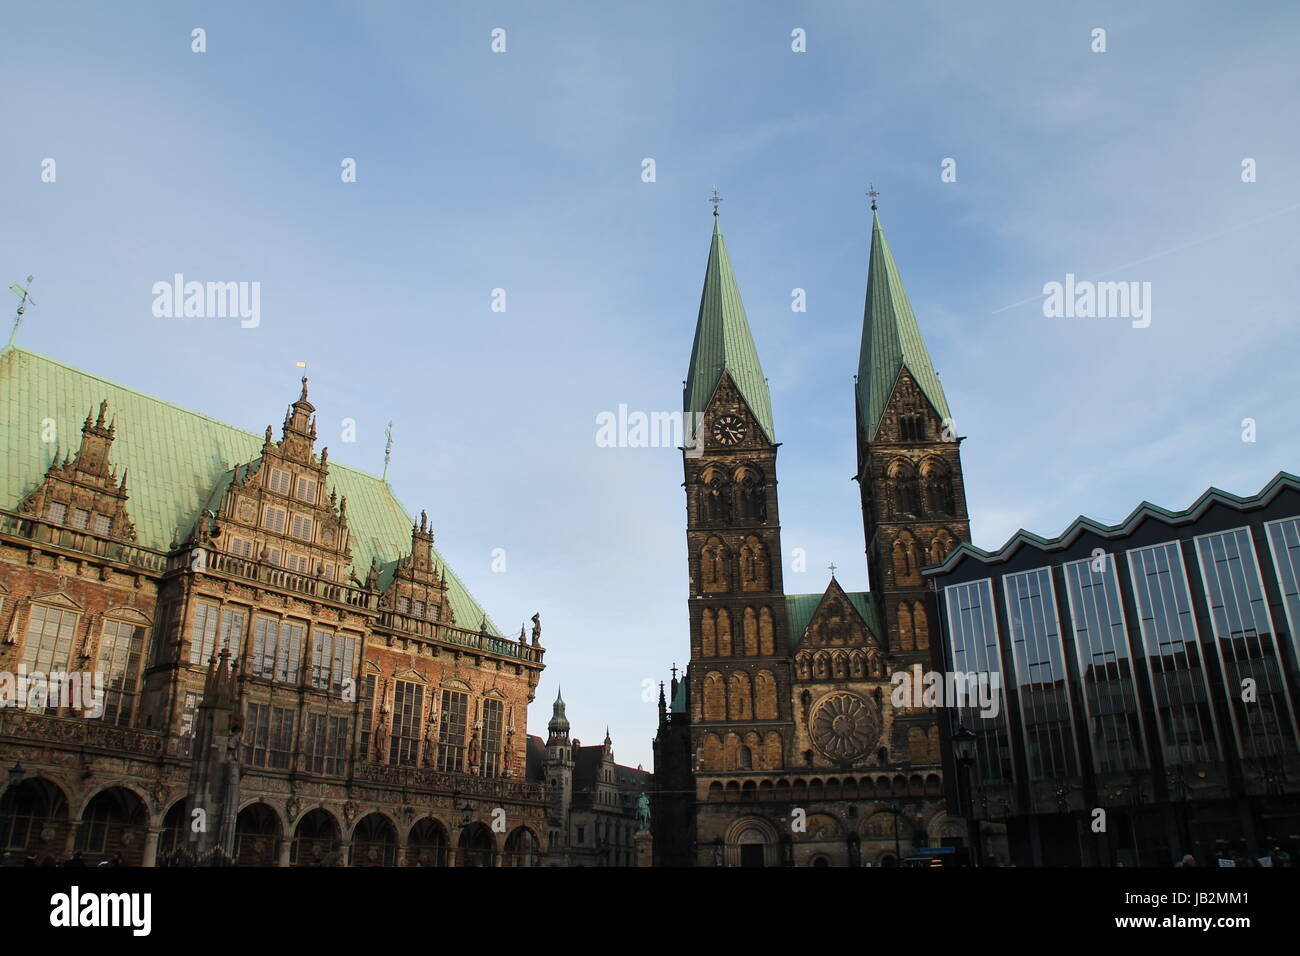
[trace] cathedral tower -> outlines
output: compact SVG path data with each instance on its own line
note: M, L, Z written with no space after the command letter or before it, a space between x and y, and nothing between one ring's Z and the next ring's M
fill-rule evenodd
M859 480L871 593L879 608L892 663L897 667L920 664L929 671L936 618L934 598L919 572L922 567L939 563L960 542L969 541L969 527L956 428L939 377L935 371L873 203L871 250L859 366L855 391Z
M714 785L726 786L728 774L785 768L791 736L789 647L783 586L776 472L776 444L770 397L716 214L684 396L688 443L684 455L688 547L691 662L686 678L691 730L690 752L698 799ZM695 846L702 848L724 839L724 824L735 817L735 807L714 822L706 806L696 817Z

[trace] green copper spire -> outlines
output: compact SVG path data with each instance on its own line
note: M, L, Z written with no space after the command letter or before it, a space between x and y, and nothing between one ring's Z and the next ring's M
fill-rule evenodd
M714 227L684 396L684 411L699 413L705 411L721 378L724 368L728 372L770 441L775 441L770 395L753 340L718 219L715 211Z
M901 370L905 366L942 419L951 417L941 384L932 364L893 257L877 216L874 212L869 270L857 386L857 400L867 440L873 440Z

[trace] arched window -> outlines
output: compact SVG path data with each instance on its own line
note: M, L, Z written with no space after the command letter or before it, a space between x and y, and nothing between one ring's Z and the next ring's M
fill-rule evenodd
M728 701L729 719L734 720L752 720L752 697L750 683L748 676L742 672L735 672L730 677L728 685Z
M744 655L749 656L758 656L758 626L757 615L752 607L745 607L743 618L743 635Z
M744 770L748 770L753 768L753 755L751 749L747 746L742 745L739 749L738 754L738 768Z
M774 625L771 610L767 607L763 607L759 614L759 641L761 653L768 656L775 654Z
M701 654L705 657L717 656L716 613L711 609L703 609L701 616Z
M917 550L915 538L908 531L904 531L894 541L892 550L894 578L896 584L914 584L919 583L919 568L917 560Z
M764 670L755 675L754 684L756 704L755 718L759 720L774 720L778 718L775 679L771 672Z
M733 646L732 624L730 612L725 608L720 608L717 613L718 656L727 657L732 656Z
M723 677L720 673L712 672L705 676L703 690L703 715L705 720L726 720L726 691Z
M743 590L752 591L765 591L770 589L770 565L767 546L757 537L752 535L747 537L740 550L741 585Z
M921 505L916 474L912 464L900 458L890 463L887 472L894 510L898 515L921 516Z
M719 469L710 468L703 474L700 484L700 510L703 523L711 525L724 525L731 523L731 486L726 474Z
M947 465L939 459L931 458L924 462L921 469L921 480L923 484L928 513L951 515L955 513L955 508L952 479Z
M736 513L741 523L756 524L766 522L766 489L762 474L752 466L744 466L736 471L734 484L736 501Z
M901 601L898 606L899 647L905 651L915 650L915 636L913 616L909 604Z
M718 537L710 537L702 549L700 561L701 567L702 588L705 593L717 593L729 590L728 557L726 546Z
M916 602L913 607L913 617L917 650L927 650L930 646L928 627L928 619L923 602Z
M928 762L929 756L929 742L924 730L914 727L908 731L908 743L909 761L914 764L924 764Z

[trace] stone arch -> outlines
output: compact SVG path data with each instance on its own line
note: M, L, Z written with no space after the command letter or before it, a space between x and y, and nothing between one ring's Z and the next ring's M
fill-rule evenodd
M712 657L717 656L717 628L716 615L714 609L704 608L701 613L701 656L706 657Z
M259 800L254 800L243 807L236 816L235 863L242 866L277 866L279 862L279 851L284 832L283 822L278 811L269 804Z
M726 525L731 523L732 490L729 478L725 471L715 466L711 466L702 473L699 488L699 506L701 519L706 525Z
M457 862L459 867L491 867L494 862L496 846L490 830L482 822L473 822L461 830L457 845Z
M538 865L540 857L540 844L538 838L531 828L524 826L519 826L508 835L505 844L505 865L517 867L534 867Z
M774 622L770 608L765 606L760 609L759 616L759 638L760 652L767 657L775 654Z
M948 465L940 458L932 456L923 461L920 470L920 478L924 492L925 502L928 513L936 515L953 515L955 511L952 476Z
M732 673L728 682L728 719L741 721L753 719L753 701L751 684L748 675L743 672L738 671Z
M724 797L722 784L717 781L713 781L709 785L708 789L707 802L714 803L718 803L723 802Z
M316 807L301 816L294 827L290 856L290 865L305 867L338 866L341 859L341 827L335 815L322 807Z
M724 757L722 739L715 733L706 733L701 740L700 753L700 769L711 771L722 770Z
M734 475L734 483L736 507L735 512L741 522L749 524L760 524L766 521L766 487L762 472L755 466L747 464L737 469Z
M917 650L928 650L930 646L930 640L928 618L923 601L914 602L912 610Z
M64 849L71 821L67 796L58 784L44 777L37 776L0 791L0 855L6 850L35 856L38 863L48 855L57 855Z
M147 800L132 787L118 784L100 790L86 801L81 813L74 849L82 853L87 862L108 859L120 852L126 865L137 866L142 864L150 817Z
M894 515L920 517L922 513L918 482L915 469L911 462L901 458L897 458L890 462L886 470L887 486L890 492L888 499Z
M895 585L919 584L920 580L917 542L915 536L905 528L895 539L892 546L892 561Z
M776 679L769 670L761 670L755 675L754 682L755 702L756 702L754 718L758 720L778 720Z
M736 732L728 732L723 739L723 769L729 771L737 769L739 762L740 737Z
M781 841L776 828L767 820L754 816L745 816L733 822L727 829L724 839L725 854L724 865L731 866L767 867L780 865Z
M710 672L705 675L703 686L703 720L725 720L727 716L725 680L720 672Z
M397 845L397 830L392 820L382 812L374 811L359 819L352 832L350 865L356 867L390 867L396 865Z
M757 616L753 607L745 607L743 614L743 624L742 628L743 638L743 651L746 656L757 656L759 652L758 627Z
M170 865L171 861L188 856L190 852L191 820L187 797L180 797L164 813L158 840L157 863L160 866Z
M732 656L733 648L733 634L731 612L726 608L719 608L717 614L718 656L727 657Z
M909 602L900 600L897 611L899 639L900 650L909 651L915 650L915 634L913 617Z
M783 762L782 743L782 735L777 731L768 731L764 738L765 764L768 768L775 769L781 767Z
M716 536L710 536L700 551L701 586L703 593L722 593L730 590L730 554L725 544Z
M849 667L847 655L842 651L835 651L832 656L832 669L834 677L838 679L843 679L849 677Z
M745 538L740 550L741 589L745 591L770 591L771 573L769 552L765 543L753 534Z

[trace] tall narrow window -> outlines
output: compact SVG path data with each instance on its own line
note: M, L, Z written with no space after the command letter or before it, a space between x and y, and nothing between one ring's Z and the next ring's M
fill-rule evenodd
M360 759L368 761L372 759L370 751L375 696L376 692L376 676L372 674L365 676L362 682L360 704L361 702L360 722Z
M98 670L103 676L105 689L102 719L109 723L125 726L130 724L134 710L144 643L144 628L124 622L105 620L99 647Z
M502 701L487 697L484 701L483 716L483 749L482 772L484 776L498 776L502 765L503 709Z
M448 690L443 690L439 734L438 771L443 772L459 772L463 770L464 762L465 738L467 726L468 698L466 694Z
M390 745L389 763L394 765L417 766L419 753L421 718L424 698L424 687L417 683L405 681L394 681L394 706L393 723Z
M70 611L38 604L31 607L23 649L22 663L28 673L37 672L68 671L74 641L80 615Z

